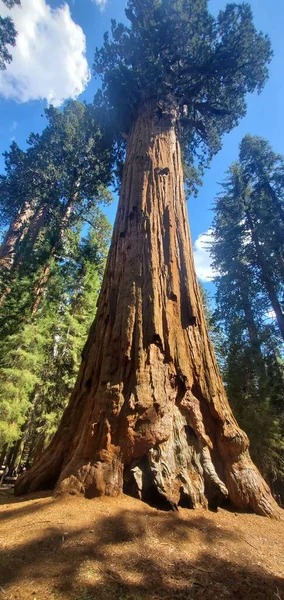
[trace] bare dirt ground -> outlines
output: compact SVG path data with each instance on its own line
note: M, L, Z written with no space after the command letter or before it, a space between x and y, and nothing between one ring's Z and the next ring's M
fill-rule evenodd
M90 500L74 497L57 499L46 493L15 499L11 490L0 492L0 536L1 540L0 581L0 599L35 600L215 600L223 599L246 600L284 600L284 524L253 515L239 514L222 509L217 512L195 511L180 509L178 513L165 512L152 508L137 500L124 496L114 499L107 498Z

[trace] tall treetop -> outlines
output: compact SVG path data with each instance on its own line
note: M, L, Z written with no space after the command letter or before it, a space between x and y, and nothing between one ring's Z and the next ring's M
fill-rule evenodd
M257 303L259 309L255 320L265 320L272 306L280 329L284 336L283 303L284 258L283 253L284 243L284 206L283 201L284 159L273 151L268 142L261 138L248 135L241 142L239 160L230 167L226 181L222 185L222 190L216 201L216 212L213 224L215 238L212 250L214 265L221 275L217 283L217 301L220 307L225 292L225 302L232 301L232 320L237 303L244 306L243 291L246 297L246 303L252 305L249 289Z
M72 196L80 210L93 203L95 198L109 200L109 195L106 190L106 186L110 184L112 180L111 172L113 161L112 137L98 122L95 107L76 101L69 101L62 111L51 106L44 111L47 119L47 126L40 135L32 133L27 140L28 146L27 151L22 151L15 142L12 143L9 152L4 153L6 174L0 176L0 209L1 219L9 222L25 204L40 200L41 204L47 202L54 207L56 203L63 207L69 202Z
M0 16L0 70L6 70L6 64L12 62L12 56L8 50L7 46L15 46L17 33L14 24L13 20L9 17L4 18ZM6 7L10 9L17 5L21 4L20 0L2 0Z
M240 146L240 159L246 178L251 180L260 188L268 184L280 193L283 201L284 191L284 158L275 152L267 140L257 136L253 136L248 134L243 139Z
M125 12L130 23L128 27L112 20L111 35L105 34L103 47L96 51L94 67L96 73L102 75L104 99L113 113L114 120L121 133L128 133L139 109L149 103L158 105L162 109L174 105L177 109L180 131L184 146L196 151L200 143L210 156L219 149L222 134L229 131L246 112L245 96L248 92L261 91L268 76L267 64L272 56L269 38L254 27L251 8L247 3L229 4L215 18L209 13L207 0L129 0Z

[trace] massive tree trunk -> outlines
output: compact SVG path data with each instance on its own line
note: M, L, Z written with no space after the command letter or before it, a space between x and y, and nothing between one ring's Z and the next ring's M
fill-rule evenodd
M122 490L147 501L174 507L181 503L193 507L219 504L228 498L235 507L251 509L262 515L279 516L280 512L265 483L249 457L247 437L239 428L229 407L207 332L197 280L195 275L184 192L180 145L176 138L174 118L169 114L159 118L153 110L146 110L138 118L130 136L118 212L95 321L89 335L76 385L55 437L38 462L18 481L15 492L20 494L54 486L58 492L82 493L89 497L119 494Z

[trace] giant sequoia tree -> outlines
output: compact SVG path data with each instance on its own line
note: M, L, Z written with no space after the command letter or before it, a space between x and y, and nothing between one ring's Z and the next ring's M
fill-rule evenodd
M266 64L271 55L269 40L255 30L248 4L231 4L214 19L208 11L207 0L129 0L126 12L131 26L112 23L112 38L106 35L103 48L96 53L95 70L104 78L101 98L106 104L120 133L127 137L127 150L119 206L96 318L89 335L76 385L58 431L49 447L32 469L17 482L16 494L56 486L56 490L84 494L88 497L118 494L123 490L145 500L160 502L175 507L181 502L192 507L219 503L228 497L235 506L267 515L278 515L278 509L266 485L249 457L247 437L239 428L231 412L208 338L200 294L194 270L184 193L182 160L190 166L219 150L222 133L230 130L245 113L245 94L254 90L261 90L267 76Z

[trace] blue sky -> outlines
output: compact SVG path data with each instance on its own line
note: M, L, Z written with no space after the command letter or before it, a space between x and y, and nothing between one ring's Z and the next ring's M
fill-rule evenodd
M43 110L49 99L59 106L68 97L76 97L91 102L99 81L91 78L89 82L95 48L101 45L104 32L109 29L111 19L124 20L125 0L70 0L66 2L57 0L22 0L22 9L14 8L10 13L14 18L19 33L18 46L13 50L14 60L5 72L0 72L0 154L7 149L14 138L22 148L30 132L40 132L45 124ZM188 206L190 223L193 240L197 243L195 250L197 271L202 280L209 276L209 258L202 248L204 241L200 236L209 229L212 219L212 205L218 190L218 183L224 179L225 172L238 155L238 147L245 133L261 136L269 140L275 151L284 154L284 41L283 33L284 13L284 0L250 0L257 28L269 34L274 52L274 57L270 66L270 79L261 95L250 95L247 100L248 108L246 116L234 130L224 138L222 149L212 162L206 173L197 198L189 199ZM209 0L209 8L214 15L227 4L226 0ZM115 204L106 211L109 218L113 223L116 208ZM0 14L5 16L8 12L0 0ZM4 160L0 157L0 170L3 171Z

